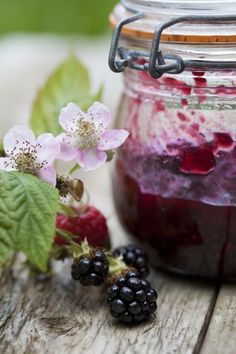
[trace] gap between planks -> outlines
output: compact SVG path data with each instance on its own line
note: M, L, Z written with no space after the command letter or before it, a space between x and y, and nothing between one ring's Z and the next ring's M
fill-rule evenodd
M202 347L201 354L236 354L236 335L235 337L236 329L236 284L224 284L221 288L214 309L206 336Z

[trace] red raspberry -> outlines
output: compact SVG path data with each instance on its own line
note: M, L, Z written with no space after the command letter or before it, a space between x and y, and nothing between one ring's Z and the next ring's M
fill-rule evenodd
M86 238L89 244L96 247L104 247L108 245L109 241L109 234L106 220L99 210L92 206L88 206L84 211L79 208L75 209L79 215L73 216L58 214L56 221L56 228L70 232L74 235L78 235L78 238L75 238L74 241L79 243ZM59 245L64 245L68 243L57 234L55 238L55 243Z

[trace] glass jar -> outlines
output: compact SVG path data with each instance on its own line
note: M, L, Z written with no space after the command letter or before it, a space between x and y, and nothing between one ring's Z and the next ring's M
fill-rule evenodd
M158 78L152 78L148 71L154 31L158 24L168 21L172 18L185 15L223 15L230 10L236 14L236 1L202 0L164 0L154 1L129 0L116 7L110 19L113 26L138 11L143 11L138 21L130 23L123 28L119 39L122 50L118 50L124 63L124 53L128 53L124 73L124 89L117 114L117 126L126 128L131 134L119 152L113 173L114 199L120 219L127 229L146 246L151 255L151 261L161 268L179 273L216 278L236 278L236 87L236 21L212 20L185 21L165 29L161 38L161 54L166 58L158 63L166 64L171 55L178 55L185 63L185 70L177 75L173 69L169 73L165 67L164 74L156 70ZM131 61L129 53L134 53ZM117 65L118 72L121 66Z

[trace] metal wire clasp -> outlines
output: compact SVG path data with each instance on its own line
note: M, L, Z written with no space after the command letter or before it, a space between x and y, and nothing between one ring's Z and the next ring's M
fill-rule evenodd
M227 61L222 62L218 61L192 60L183 60L179 55L167 54L164 55L160 49L161 35L164 30L176 24L183 22L219 22L223 21L227 22L232 21L236 21L236 15L225 15L221 16L215 15L213 16L203 15L183 16L171 19L171 20L161 24L156 29L153 38L151 51L131 50L118 45L123 27L126 25L139 20L145 17L144 12L137 12L132 16L123 20L118 24L114 32L111 44L109 56L109 65L112 71L117 72L122 72L128 67L137 70L143 70L149 72L151 76L156 79L161 77L165 73L178 74L182 72L187 68L226 68L236 69L236 61ZM145 58L146 60L144 64L138 58ZM130 11L135 12L134 9L126 8ZM125 6L125 1L123 5Z

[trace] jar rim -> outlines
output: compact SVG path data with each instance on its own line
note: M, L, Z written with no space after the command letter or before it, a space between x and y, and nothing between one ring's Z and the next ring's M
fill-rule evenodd
M198 44L202 43L208 44L210 43L215 44L236 43L236 35L205 35L193 34L189 35L177 33L167 33L163 32L161 36L161 42L180 43L187 43ZM144 30L146 29L141 29L132 25L125 25L122 30L122 35L128 38L133 38L145 40L153 40L154 31ZM114 30L118 23L113 13L109 17L110 26Z
M182 8L181 12L179 12L179 16L194 14L204 15L208 14L221 15L220 9L223 1L217 0L206 1L198 0L194 0L194 8L193 5L193 0L167 0L164 4L164 0L154 0L150 1L140 0L123 0L120 5L115 7L109 18L111 27L115 28L120 21L125 19L135 12L141 12L145 14L143 20L125 25L122 29L122 35L129 38L152 40L156 28L158 24L165 22L178 16L175 10ZM223 44L227 44L231 45L236 42L236 21L229 21L227 24L223 22L209 23L202 21L200 22L185 23L166 29L162 34L160 41L172 43L180 43L207 44L211 43L216 45ZM236 15L236 0L226 0L226 2L233 5L233 11ZM215 7L207 7L205 3L215 5ZM204 5L201 7L197 8L196 3ZM161 11L152 11L154 8ZM171 7L171 3L176 5ZM186 6L181 8L181 4ZM224 8L227 7L224 3ZM216 10L218 7L218 13Z
M152 11L157 9L157 11L161 11L168 8L171 8L171 11L195 11L195 13L199 13L203 11L205 12L209 12L217 14L218 11L228 12L224 10L228 9L226 5L236 6L236 0L225 0L223 3L222 0L121 0L121 3L125 5L125 7L135 10L139 10L141 8L147 11Z

